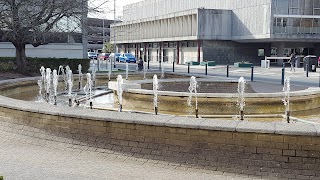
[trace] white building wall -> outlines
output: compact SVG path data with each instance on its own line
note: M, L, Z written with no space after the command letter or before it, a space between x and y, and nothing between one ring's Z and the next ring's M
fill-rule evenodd
M197 62L198 60L198 48L196 47L183 47L181 48L180 61L181 59L180 63L182 64L186 64L184 63L194 61ZM200 59L202 59L201 56Z
M50 58L77 58L82 59L83 57L83 45L80 43L69 44L59 43L53 43L51 44L43 45L36 47L31 46L33 45L27 45L26 48L26 56L29 57ZM12 43L6 42L1 42L0 45L0 56L3 57L14 57L16 56L16 52L15 48Z
M140 2L125 6L124 16L124 21L130 21L147 18L163 16L164 15L192 9L197 8L214 9L231 10L234 12L232 20L232 40L262 38L270 38L270 30L272 25L271 8L271 0L145 0Z

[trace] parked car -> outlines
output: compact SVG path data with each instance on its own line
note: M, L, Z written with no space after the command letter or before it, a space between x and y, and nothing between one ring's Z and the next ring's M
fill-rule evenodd
M88 52L87 54L89 59L97 59L97 54L94 52Z
M114 58L115 55L116 61L120 62L119 61L119 56L122 54L118 53L111 53L109 57L109 59L113 60Z
M101 60L107 60L109 57L110 53L102 53L98 55L98 59Z
M119 62L126 62L130 63L131 62L136 63L136 57L130 53L123 53L125 54L121 54L119 57Z

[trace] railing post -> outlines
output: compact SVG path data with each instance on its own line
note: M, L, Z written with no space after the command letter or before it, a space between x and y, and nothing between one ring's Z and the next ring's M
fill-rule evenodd
M175 62L173 60L173 73L175 70Z
M205 75L208 75L208 64L206 62L205 69Z
M254 66L251 66L251 81L253 81L253 76L254 70Z
M284 85L285 69L285 63L283 63L282 68L282 75L281 84Z
M229 63L227 66L227 77L229 77Z
M190 62L188 62L188 75L190 72Z

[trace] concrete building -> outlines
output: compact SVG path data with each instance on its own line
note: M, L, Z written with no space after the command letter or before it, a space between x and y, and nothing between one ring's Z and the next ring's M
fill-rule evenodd
M151 61L157 61L161 60L170 62L174 62L182 64L191 61L198 61L211 60L215 61L219 64L225 64L240 61L248 61L258 64L266 56L287 56L294 51L298 55L305 55L312 54L320 56L320 0L243 0L239 1L229 0L144 0L144 1L129 5L124 7L123 22L111 26L111 41L115 40L119 52L129 52Z
M111 24L115 21L111 20L105 19L92 18L88 18L87 22L88 30L88 51L95 52L100 52L103 48L104 41L105 42L109 42L110 40L110 24Z

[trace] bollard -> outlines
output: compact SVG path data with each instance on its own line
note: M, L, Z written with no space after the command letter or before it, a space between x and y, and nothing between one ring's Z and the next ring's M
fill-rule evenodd
M188 62L188 75L190 72L190 62Z
M173 73L175 70L175 62L173 60Z
M227 77L229 77L229 63L227 66Z
M69 98L69 107L72 107L72 100L73 99Z
M285 65L283 62L282 69L282 75L281 84L284 85L285 69Z
M150 68L150 61L148 59L148 63L147 65L148 67L148 71Z
M100 61L101 60L97 59L97 68L99 72L100 70Z
M208 69L208 64L206 62L205 69L205 75L208 75L208 71L207 73Z
M308 73L309 71L309 64L306 64L306 77L310 76L309 75Z
M253 78L254 66L251 66L251 81L253 81Z

